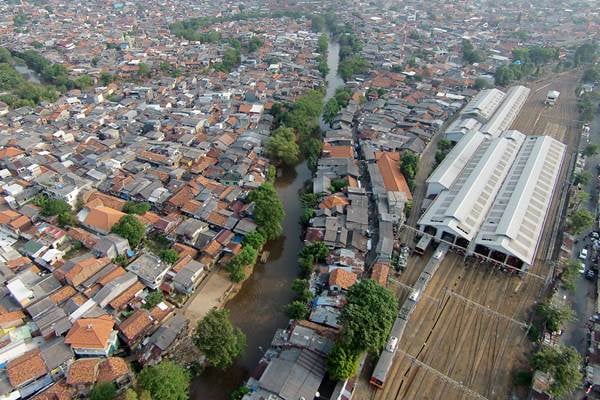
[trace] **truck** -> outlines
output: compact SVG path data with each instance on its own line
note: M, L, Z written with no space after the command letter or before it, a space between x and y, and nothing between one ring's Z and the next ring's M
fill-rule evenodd
M548 91L544 104L552 106L555 105L556 102L560 94L560 92L555 90L551 90L549 91Z

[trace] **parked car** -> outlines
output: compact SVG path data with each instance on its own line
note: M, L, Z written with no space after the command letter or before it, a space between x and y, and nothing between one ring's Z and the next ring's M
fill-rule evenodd
M595 274L593 270L589 269L585 271L585 278L589 280L593 280L595 278Z
M580 251L579 256L579 258L584 260L587 259L588 251L586 248L584 248Z
M583 274L586 270L585 263L581 262L583 263L580 263L579 268L579 272Z

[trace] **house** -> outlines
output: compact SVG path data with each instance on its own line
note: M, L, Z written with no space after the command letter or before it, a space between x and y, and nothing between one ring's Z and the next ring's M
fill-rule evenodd
M105 235L109 233L114 225L118 223L121 218L126 215L125 213L102 205L82 209L78 214L77 218L82 225L95 232Z
M80 397L87 397L95 384L102 382L112 382L117 389L118 393L130 386L133 380L133 375L127 363L123 358L117 357L111 357L107 358L85 358L76 360L70 367L67 375L66 384L74 389Z
M75 321L65 338L65 343L70 345L75 354L82 356L108 356L116 348L117 340L117 332L113 329L114 323L112 317L105 315L97 318L81 318Z
M127 272L119 276L110 280L104 287L94 294L93 299L100 307L105 307L119 297L119 296L138 283L137 276L129 272Z
M346 290L356 283L357 279L357 275L354 273L341 268L338 268L330 273L329 280L329 287L331 291L339 291Z
M76 207L79 196L82 192L92 188L92 181L82 178L71 172L68 172L64 174L58 174L51 171L42 174L34 179L44 188L44 190L48 195L48 196L62 200L69 204L72 208Z
M175 315L158 328L147 341L140 354L138 360L142 365L155 364L162 360L182 337L186 335L189 322L183 315Z
M192 294L200 282L206 274L204 265L199 262L194 260L191 260L178 271L172 279L175 290L185 294Z
M39 350L35 349L24 354L10 361L6 366L6 374L11 385L15 388L21 388L45 376L48 371Z
M88 253L89 254L74 258L68 261L60 268L54 271L54 274L58 279L76 287L94 275L107 265L111 261L107 258L100 258L96 259L92 255Z
M135 349L141 341L151 329L154 323L154 320L149 311L145 309L139 309L118 325L119 335L123 341L127 344L130 349Z
M137 275L144 284L151 289L155 290L159 288L171 266L167 263L163 262L160 258L147 252L143 252L139 257L129 264L127 270Z
M45 343L40 348L41 357L42 357L47 368L54 380L57 380L65 375L68 370L68 366L73 362L74 358L73 352L70 346L66 344L63 337L58 337Z
M129 250L130 252L130 247L127 239L122 238L122 237L115 234L109 234L109 235L101 237L91 250L98 257L106 257L110 259L113 259L118 256L122 255L126 255Z

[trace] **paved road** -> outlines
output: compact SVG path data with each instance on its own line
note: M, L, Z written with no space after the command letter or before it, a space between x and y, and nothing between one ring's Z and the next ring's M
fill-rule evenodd
M576 314L576 319L566 325L560 342L575 347L585 359L587 351L587 337L588 329L586 325L590 317L595 313L596 297L596 282L585 279L583 276L579 276L576 283L576 288L574 293L563 292ZM585 170L591 173L593 179L588 183L584 189L589 195L589 198L585 205L586 208L595 214L596 207L598 196L598 190L596 184L596 178L597 174L596 167L600 162L600 154L586 158ZM574 247L574 251L573 258L577 257L584 246L588 249L588 259L585 261L587 269L591 267L591 241L588 232L580 236ZM592 125L589 137L589 142L583 136L580 145L581 150L589 143L596 144L600 144L600 116L597 116ZM581 399L585 395L580 391L569 398L576 399Z

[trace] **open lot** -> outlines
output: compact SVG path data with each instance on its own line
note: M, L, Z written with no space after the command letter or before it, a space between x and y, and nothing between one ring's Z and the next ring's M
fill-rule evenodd
M361 377L358 394L360 398L388 400L393 399L456 399L475 398L506 399L512 394L512 378L514 371L526 361L530 350L530 344L527 338L527 324L533 307L541 296L552 273L551 262L556 233L560 228L560 211L572 156L579 143L579 131L577 103L575 88L579 80L579 74L562 74L528 85L533 90L512 128L529 135L549 135L563 142L568 146L560 177L545 225L543 238L540 244L535 265L522 277L503 272L455 253L449 253L440 266L421 298L401 339L395 361L383 389L375 390L367 384L371 369L367 368ZM390 284L402 302L408 295L407 287L414 284L427 261L427 256L410 258L406 271ZM561 94L557 104L551 108L542 104L548 90L559 90Z

